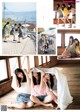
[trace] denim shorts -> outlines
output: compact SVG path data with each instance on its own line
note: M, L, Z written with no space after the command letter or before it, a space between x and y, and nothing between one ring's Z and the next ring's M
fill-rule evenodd
M41 101L45 101L44 100L47 95L43 95L39 96L35 96Z
M17 101L18 103L25 102L26 102L26 103L31 101L30 98L31 95L29 94L23 93L21 93L17 95Z

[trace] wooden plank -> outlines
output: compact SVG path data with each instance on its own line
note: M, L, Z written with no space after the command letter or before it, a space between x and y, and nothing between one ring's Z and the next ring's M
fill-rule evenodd
M18 62L19 68L22 68L21 61L21 57L18 57Z
M62 32L66 33L79 34L80 34L80 29L60 29L59 28L58 33L64 33Z

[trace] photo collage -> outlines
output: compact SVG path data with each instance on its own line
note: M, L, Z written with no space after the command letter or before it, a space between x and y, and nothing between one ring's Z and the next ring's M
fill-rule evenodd
M80 88L79 90L80 84L80 13L79 15L80 7L80 0L24 0L2 0L0 3L1 10L0 12L1 18L0 23L1 29L0 27L1 32L0 37L1 35L0 46L0 70L1 68L0 75L0 111L24 111L22 112L29 111L35 111L37 110L43 112L44 110L47 111L67 110L68 111L76 110L80 110Z

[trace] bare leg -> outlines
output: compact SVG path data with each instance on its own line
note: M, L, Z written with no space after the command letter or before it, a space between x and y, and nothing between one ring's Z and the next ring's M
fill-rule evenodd
M3 38L5 43L6 42L8 41L6 40L8 36L4 36Z
M34 103L30 101L30 103L29 101L26 105L26 108L30 108L33 107Z
M64 58L68 58L71 57L71 54L65 49L63 53L61 54L63 55L58 56L58 59Z
M57 98L52 91L50 91L48 96L45 97L44 102L45 103L47 103L53 101L57 104Z
M7 105L9 108L15 108L22 109L26 108L26 104L22 102L23 103L14 103Z
M64 22L63 26L65 26L66 21L66 17L65 16L63 22Z
M13 35L13 41L15 41L15 35Z
M70 24L70 22L68 17L67 15L66 19L69 24Z
M20 43L20 37L18 37L18 43Z
M72 17L71 22L71 28L74 21L75 23L75 17Z
M4 36L5 42L7 37L6 36L5 37Z
M65 26L65 20L66 22L65 18L66 17L62 18L61 19L62 23L63 21L63 26Z
M37 97L33 96L30 97L30 98L34 103L48 107L53 107L53 105L51 104L46 104L38 99Z
M53 93L56 97L57 95L57 90L53 90Z

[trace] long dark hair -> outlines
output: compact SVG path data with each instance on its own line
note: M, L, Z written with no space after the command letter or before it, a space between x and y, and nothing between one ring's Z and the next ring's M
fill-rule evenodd
M6 25L10 24L10 22L8 22L4 25L3 29L5 29Z
M34 85L36 85L40 84L41 80L41 73L39 72L37 72L38 76L38 80L35 80L37 79L33 76L32 75ZM33 75L33 72L32 73Z
M17 77L18 83L19 83L19 87L21 87L21 81L24 82L26 82L27 81L26 76L23 71L22 69L18 68L17 69L16 68L14 72ZM18 73L20 73L20 71L23 75L23 81L22 79L18 77Z
M64 10L65 6L66 8L65 4L62 4L62 10Z
M60 4L57 4L57 11L60 7Z
M74 38L75 37L71 36L70 35L69 40L72 39L72 45L74 42ZM70 44L70 43L69 42L69 44Z
M48 81L47 83L48 87L52 89L54 85L54 80L52 75L50 74L49 73L50 77L50 81L51 85L49 85Z
M71 10L72 6L72 4L70 3L68 3L68 10Z
M76 38L73 40L78 42L75 46L75 47L78 46L79 46L79 42L80 41Z

